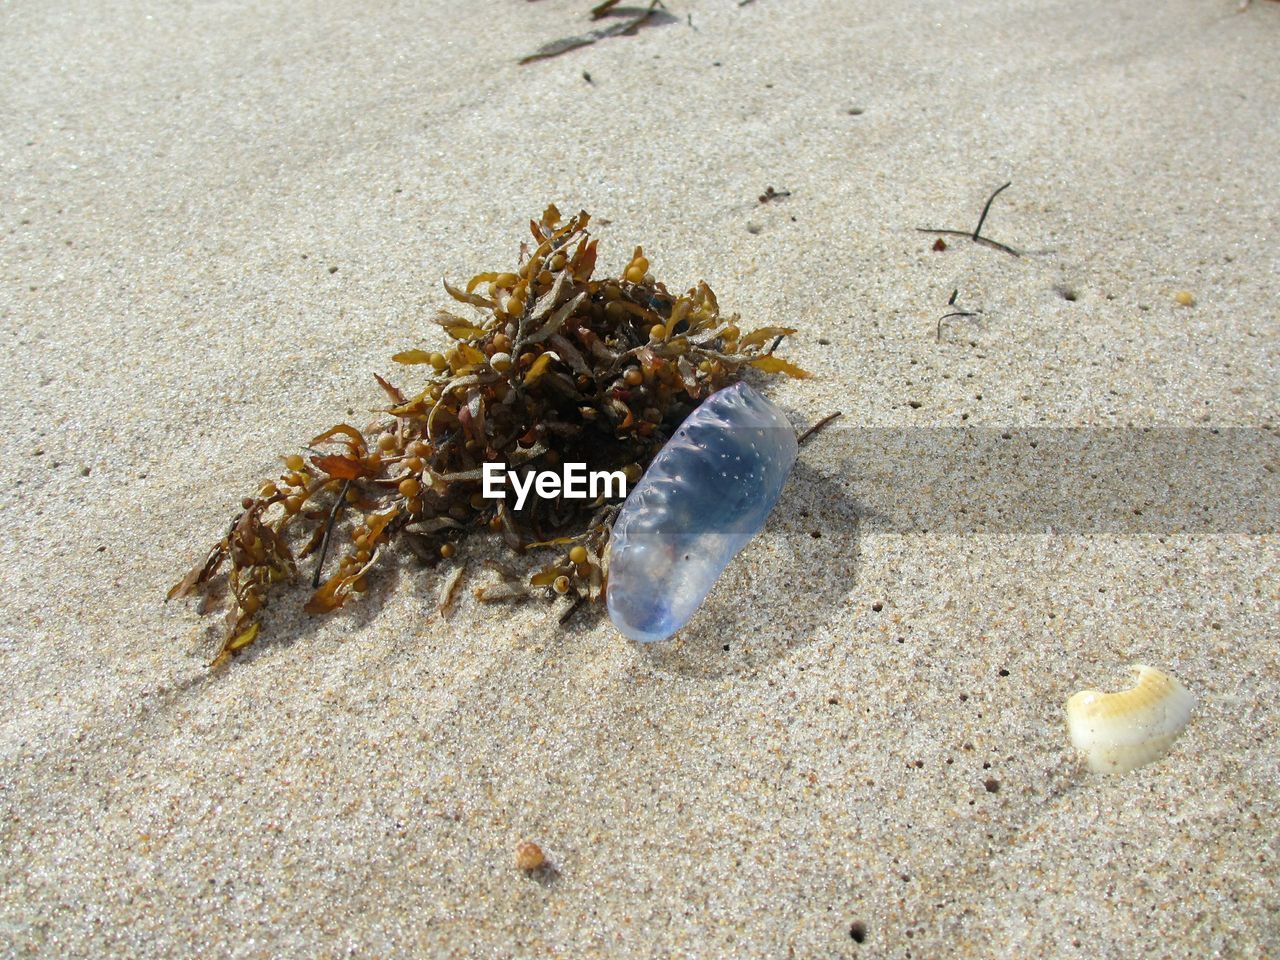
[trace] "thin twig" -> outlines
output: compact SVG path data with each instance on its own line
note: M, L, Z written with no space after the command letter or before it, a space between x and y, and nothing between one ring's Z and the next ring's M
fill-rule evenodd
M1022 253L1007 245L981 236L975 239L969 231L963 230L936 228L916 228L918 232L923 232L931 234L940 234L967 237L975 242L1010 254L1015 257L1021 257Z
M666 8L660 0L650 0L649 6L630 20L618 22L583 34L564 38L545 44L534 52L521 58L518 63L522 65L545 59L551 58L610 37L633 34L653 17L658 10L666 12ZM614 4L606 2L597 7L608 11Z
M579 596L574 598L572 604L558 617L558 624L562 625L568 621L572 616L582 605L582 598Z
M313 577L312 584L313 589L319 588L325 561L331 538L332 531L338 514L346 502L346 495L350 486L350 480L345 480L327 519L322 541L320 547L319 556Z
M980 315L976 312L964 311L956 311L942 315L937 322L936 339L940 344L941 338L942 324L944 320L954 317L972 317Z
M986 202L976 227L973 232L972 237L974 241L978 240L980 235L981 229L987 217L992 204L996 196L1011 185L1011 180L998 188L992 193Z
M1010 180L997 188L988 198L981 213L977 225L972 232L968 231L945 228L916 228L918 232L936 234L968 237L971 241L997 249L1016 257L1021 257L1021 253L1008 245L983 237L980 233L995 198L1012 184Z
M814 434L834 420L842 415L841 411L836 411L816 423L809 428L798 438L797 442L798 446L805 444Z

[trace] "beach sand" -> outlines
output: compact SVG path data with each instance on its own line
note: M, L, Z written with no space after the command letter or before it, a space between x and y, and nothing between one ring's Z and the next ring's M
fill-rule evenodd
M1272 531L894 530L859 511L867 464L843 454L858 427L1275 427L1279 402L1280 3L1229 0L901 3L668 0L670 15L642 30L522 67L518 57L592 25L584 2L162 4L144 1L73 7L21 2L0 11L0 302L6 373L0 395L3 718L0 722L0 954L27 957L757 956L761 957L1270 956L1280 954L1279 555ZM302 589L274 605L261 640L223 671L209 672L208 624L164 592L218 538L240 498L319 430L377 407L392 352L442 342L427 317L447 300L440 281L506 267L546 203L595 215L604 271L619 271L637 243L673 290L706 279L745 326L795 325L783 351L816 376L766 387L799 426L839 409L843 419L813 439L766 529L731 566L693 623L668 645L626 643L597 610L557 627L551 604L480 605L467 592L447 623L433 611L439 573L399 563L351 610L320 620L301 613ZM1062 703L1081 687L1120 688L1134 660L1172 671L1200 702L1168 757L1120 778L1089 774L1067 743ZM1008 180L983 229L1022 258L952 236L941 253L917 226L972 227L990 191ZM513 865L519 841L539 843L553 868L529 877ZM493 546L462 549L474 585ZM953 290L969 317L935 328Z

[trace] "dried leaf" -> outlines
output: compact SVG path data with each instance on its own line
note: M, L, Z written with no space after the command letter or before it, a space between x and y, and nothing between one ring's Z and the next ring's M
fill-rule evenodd
M677 358L677 370L687 393L694 398L698 398L700 394L700 389L697 381L695 368L684 355Z
M322 614L330 612L342 606L349 597L355 577L339 573L329 578L312 596L304 606L304 611L310 614Z
M578 309L588 296L587 291L583 291L561 306L546 322L543 326L524 340L526 344L538 343L556 333L564 323L566 319Z
M171 587L166 596L166 600L187 596L200 581L203 570L202 565L193 568L178 582Z
M202 585L214 576L226 557L226 544L225 540L215 546L210 552L204 563L193 568L177 583L171 588L166 597L166 601L189 595L195 587Z
M313 554L323 541L326 530L326 527L318 524L312 532L311 536L306 544L297 552L297 559L301 560L306 558Z
M592 240L580 243L570 263L570 270L575 280L579 282L587 282L595 268L597 257L597 240Z
M364 464L351 458L340 455L313 456L312 462L316 467L332 478L342 480L355 480L367 476L372 475L373 471L369 470Z
M428 394L428 390L424 390L411 400L398 406L391 408L388 413L395 416L403 416L415 414L419 414L425 411L425 402Z
M498 272L485 272L473 276L468 282L465 288L466 293L471 293L482 283L492 283L498 279L502 274Z
M455 603L457 588L461 581L465 572L465 566L458 565L443 579L437 594L437 613L444 617L450 610Z
M392 356L392 360L398 363L407 365L422 364L427 364L431 362L432 352L419 349L412 349L397 353Z
M749 347L761 344L776 337L790 335L796 332L795 328L773 327L764 327L754 331L738 340L738 350L743 351Z
M496 305L492 299L476 294L467 292L451 285L448 281L443 281L445 290L456 300L489 310L493 309Z
M341 424L333 427L309 441L309 446L315 446L329 441L338 436L344 436L348 438L348 444L354 453L362 457L366 449L366 444L363 434L355 428L346 424Z
M445 474L437 474L435 477L447 484L481 480L483 477L483 468L478 467L471 470L461 471Z
M557 355L551 351L546 351L537 357L525 374L523 379L524 385L529 385L536 381L547 369L553 359L559 359Z
M454 348L459 359L463 361L463 366L456 371L460 373L473 367L487 364L488 358L484 352L460 341Z
M367 524L369 531L367 538L369 545L376 544L387 527L400 512L400 507L396 505L381 513L375 513L369 517Z
M749 364L768 373L784 373L791 377L800 379L811 378L811 374L786 360L772 355L750 359Z
M456 316L445 311L438 311L433 319L439 325L444 328L448 335L454 339L459 340L471 339L482 336L485 332L484 327L477 325L472 321Z
M536 587L549 586L562 574L556 567L550 567L540 571L531 576L530 581L531 586Z
M560 300L567 281L568 273L564 270L556 275L551 287L543 296L538 299L529 315L529 322L538 322L548 315Z
M407 524L405 528L408 532L419 534L428 535L447 529L462 529L464 525L448 517L433 517Z
M250 626L238 635L227 644L225 649L229 652L234 652L246 647L256 639L260 629L260 622L253 622Z
M375 373L374 376L380 387L386 392L394 404L404 404L405 398L401 391L395 387L382 377Z
M549 346L553 348L559 359L567 363L575 373L594 378L594 373L580 352L561 334L555 334L548 339Z
M565 536L548 540L530 543L526 545L526 549L532 549L563 545L571 543L575 543L580 540L580 536Z

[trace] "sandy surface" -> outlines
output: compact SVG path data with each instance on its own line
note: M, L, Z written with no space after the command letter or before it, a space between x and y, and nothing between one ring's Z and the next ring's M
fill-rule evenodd
M612 221L597 232L612 271L642 242L658 276L679 288L705 277L746 324L795 323L789 354L818 376L770 387L798 424L840 408L845 427L1275 426L1279 401L1280 4L1229 0L903 3L675 0L670 22L528 67L514 61L545 41L589 28L587 2L180 4L143 2L69 7L25 1L0 10L0 312L5 374L1 397L0 954L24 956L949 956L1275 956L1280 950L1279 582L1276 537L1196 530L1179 535L880 531L859 515L859 472L836 430L813 441L767 529L735 563L690 628L660 649L630 646L598 615L557 630L546 606L481 607L468 597L448 624L432 615L435 575L404 564L351 613L318 622L283 602L250 655L210 677L202 621L163 592L214 540L240 496L315 431L375 405L390 352L436 340L422 317L445 299L438 282L508 265L528 219L550 201ZM1172 669L1201 703L1169 757L1121 779L1086 774L1066 744L1061 703L1080 686L1116 686L1132 659ZM938 254L914 226L971 226L988 192L1008 179L984 232L1029 253L1021 259L963 241ZM539 881L514 870L514 847L524 837L541 843L557 870ZM955 288L961 306L984 313L934 336ZM764 206L755 199L770 184L793 195Z

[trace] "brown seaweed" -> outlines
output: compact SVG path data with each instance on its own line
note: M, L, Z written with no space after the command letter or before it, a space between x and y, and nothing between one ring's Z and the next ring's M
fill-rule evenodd
M517 554L540 548L555 550L557 557L528 577L504 566L500 582L475 590L481 600L568 595L577 602L600 599L607 583L607 548L617 500L536 499L517 512L508 501L482 497L482 466L491 461L522 472L582 461L590 469L622 470L633 484L676 426L704 397L740 378L746 367L801 378L809 374L765 348L794 330L771 326L743 334L736 315L722 316L715 294L704 281L678 295L654 279L640 246L619 277L594 279L597 251L585 211L565 220L553 205L530 225L534 247L523 244L515 269L476 274L463 288L444 283L450 298L477 311L471 318L441 311L433 318L452 342L445 350L408 349L392 357L411 371L427 369L426 381L407 388L376 377L388 402L377 421L361 429L344 422L314 436L303 453L285 456L281 473L244 500L222 539L169 592L169 599L198 593L202 612L222 604L226 626L213 663L220 664L258 639L262 612L277 585L296 580L298 562L315 555L318 562L307 613L330 614L361 594L387 553L400 543L422 558L452 558L460 538L482 530L499 537ZM442 612L451 604L458 574L450 574L438 602ZM336 569L321 576L328 553L338 554Z

